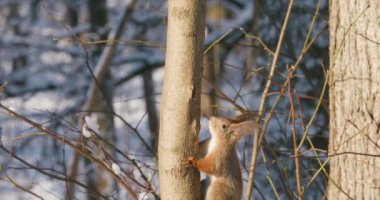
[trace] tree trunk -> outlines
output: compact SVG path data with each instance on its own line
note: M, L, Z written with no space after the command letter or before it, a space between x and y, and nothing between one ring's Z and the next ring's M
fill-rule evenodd
M330 141L329 145L330 165L330 178L328 188L328 199L378 199L380 195L380 91L380 54L379 50L380 34L380 0L344 0L338 1L330 0L330 64L331 68L330 87Z
M145 101L147 114L148 116L148 121L149 129L151 133L151 143L150 143L154 150L155 154L157 154L158 136L158 116L157 112L155 99L154 94L154 89L155 87L153 79L153 73L150 69L142 74L143 78L144 94Z
M159 139L159 161L160 191L162 199L199 199L199 173L194 169L182 166L181 161L188 157L197 155L198 143L198 136L200 125L200 96L203 56L205 17L205 0L169 0L166 58L166 62L163 89L161 109L160 134Z
M93 113L90 112L86 114L96 115L97 120L100 132L98 133L103 139L112 144L115 142L115 135L113 115L113 104L112 106L113 92L112 76L109 66L105 70L103 75L96 77L99 84L97 89L95 91L94 99L88 100L94 102L86 108L91 111L95 110L99 112ZM111 195L115 190L115 183L113 179L106 170L101 167L100 164L92 163L88 160L85 160L86 165L90 165L91 169L87 173L88 199L96 200L102 198L92 195L97 191L104 195ZM107 40L107 33L103 31L108 21L107 16L106 0L88 0L87 4L89 12L89 16L91 31L99 34L99 40ZM114 156L115 151L102 141L98 139L96 153L103 161L107 162L106 153L109 155ZM96 47L92 57L99 59L103 49L100 46Z
M218 115L218 111L219 109L217 105L216 92L214 86L217 86L221 75L222 49L219 44L215 44L210 51L206 54L204 56L203 77L207 79L207 81L202 82L201 105L201 114L208 118L215 115ZM222 27L223 22L231 16L231 14L227 8L219 2L217 3L214 2L212 5L207 5L207 19L212 23L217 24L213 27L217 33L217 31L222 31L223 25Z
M111 62L116 48L116 44L113 41L119 40L123 32L135 6L137 0L133 0L128 4L121 17L121 18L116 27L109 35L109 43L103 50L98 60L94 70L94 76L97 81L93 80L91 82L87 94L87 99L86 103L83 107L83 110L88 111L94 110L97 111L105 111L98 116L98 123L103 133L98 133L108 141L115 137L113 124L112 89L113 91L112 77L109 68ZM104 170L99 168L99 165L94 164L95 166L94 172L97 176L96 180L93 175L89 175L87 183L89 192L88 199L97 198L96 196L91 196L92 191L96 190L104 194L109 192L105 191L114 186L108 187L111 183ZM74 153L71 163L71 170L69 174L69 178L73 178L77 176L80 155L78 153ZM69 182L68 185L65 199L70 200L74 198L75 186L73 182ZM104 146L104 143L100 143L99 147ZM77 140L79 146L80 140L80 136ZM92 4L97 2L88 2ZM103 155L99 157L103 159ZM111 153L113 149L108 152Z

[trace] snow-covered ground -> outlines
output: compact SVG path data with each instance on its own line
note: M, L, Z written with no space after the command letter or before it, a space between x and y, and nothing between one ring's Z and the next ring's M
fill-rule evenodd
M90 56L86 61L86 53L63 25L68 23L68 10L75 7L79 15L79 24L69 29L76 33L89 31L90 25L84 0L74 1L42 1L34 7L33 1L16 1L18 16L11 18L13 0L2 0L0 4L0 85L7 81L8 85L0 93L0 103L22 115L58 133L74 143L82 128L79 122L91 78L89 71L85 64L88 60L92 69L96 66L96 56L91 54L95 46L86 46ZM166 36L166 1L141 0L138 4L122 38L122 42L117 48L111 67L115 88L112 103L115 111L124 121L114 117L116 140L114 145L135 161L142 171L150 180L154 190L159 193L158 176L155 160L137 136L137 132L150 145L152 138L149 128L144 97L143 80L141 75L131 76L146 67L151 65L155 100L158 113L161 94ZM240 28L248 29L254 23L258 23L258 35L273 50L276 44L287 0L270 7L270 2L264 3L259 22L252 22L251 18L255 8L250 0L228 1L211 0L208 5L221 3L230 14L227 18L208 22L209 30L205 42L209 45L231 31L221 43L222 50L223 68L219 86L224 93L240 105L251 110L257 110L266 78L271 57L257 45L252 48L252 40L245 38ZM69 170L73 150L68 146L31 127L17 118L0 109L0 121L1 141L4 147L25 161L48 173L66 178ZM274 148L266 153L267 164L260 157L256 182L263 186L259 188L262 194L255 190L254 195L259 197L274 198L273 190L268 183L268 175L272 178L282 197L286 198L286 189L295 189L294 168L294 161L288 158L292 155L291 126L288 122L289 98L284 96L280 102L267 132L266 144ZM38 195L44 199L63 199L68 185L65 182L39 172L0 149L0 199L38 199ZM274 82L281 83L286 78L286 65L291 64L299 53L312 18L316 3L298 1L287 33L287 41L284 45L284 55L280 59ZM301 69L296 74L300 76L293 83L300 96L318 96L318 89L324 81L320 61L327 61L325 53L319 49L327 51L328 39L326 29L316 43L318 48L307 55ZM140 171L119 154L109 166L119 176L128 171L138 182L143 183ZM238 143L238 152L243 168L243 179L247 181L247 171L251 156L252 137L248 137ZM107 5L109 20L108 28L114 28L125 6L125 1L117 0L107 0ZM308 133L312 136L326 137L327 129L327 114L321 113ZM230 103L219 99L220 114L229 117L238 114ZM302 100L303 121L308 121L313 111L315 102L311 100ZM139 194L140 199L152 199L153 195L125 178ZM86 174L90 169L83 161L79 166L78 181L85 184ZM322 13L322 17L318 19L311 36L315 35L326 25L326 13ZM317 190L306 194L322 196L324 183L322 176L312 188ZM209 136L207 118L201 117L201 140ZM275 83L268 101L268 108L272 105L279 89L279 85ZM87 199L86 189L78 186L75 195L76 199ZM121 187L110 198L123 199L128 195ZM128 43L133 40L146 41L159 47L147 47L143 45ZM246 61L253 55L252 49L260 49L253 66ZM302 162L305 170L315 168L312 162L306 160ZM92 129L96 126L90 117L86 121ZM322 1L323 12L327 12L327 1ZM257 71L246 79L246 70ZM18 186L33 192L36 196L16 187ZM297 129L302 130L301 122L297 121ZM124 78L130 76L127 81L119 82ZM25 59L24 64L14 64L21 61ZM127 126L125 122L129 124L134 130ZM21 29L19 33L14 29Z

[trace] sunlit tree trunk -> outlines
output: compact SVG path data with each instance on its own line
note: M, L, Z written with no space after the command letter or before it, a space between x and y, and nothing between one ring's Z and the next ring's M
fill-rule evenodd
M200 101L201 79L203 60L203 56L205 13L205 0L169 0L166 57L165 73L161 107L160 135L159 140L159 159L160 193L162 199L199 199L199 174L194 169L182 166L181 161L190 156L195 156L198 144L198 136L200 125Z
M330 0L330 65L331 69L330 86L330 140L329 144L330 166L330 178L328 186L328 199L378 199L380 195L380 99L380 53L379 49L380 33L380 1L376 0Z

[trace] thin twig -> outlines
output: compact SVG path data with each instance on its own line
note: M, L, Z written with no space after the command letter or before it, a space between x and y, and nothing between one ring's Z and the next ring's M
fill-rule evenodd
M35 193L31 190L24 187L19 184L5 173L3 170L1 164L0 167L0 173L4 175L12 185L19 189L36 197L37 198L42 200L43 198L37 194Z
M241 112L245 112L246 109L245 109L239 105L230 98L218 87L213 83L205 76L202 75L202 78L207 81L207 83L211 85L217 92L217 93L221 95L223 99L234 105L236 109L237 109Z
M25 122L35 128L45 133L49 136L59 141L64 143L70 147L76 152L80 155L90 160L95 163L97 163L104 169L109 172L126 191L130 194L132 199L136 199L137 200L137 197L129 185L127 185L125 181L119 176L110 168L103 162L99 160L88 154L76 145L67 140L64 136L62 136L55 132L31 120L11 110L5 106L0 103L0 108L1 108L8 112L10 115L15 117Z
M275 67L280 54L283 41L285 34L285 30L286 30L294 0L290 0L285 18L279 38L274 56L271 66L269 76L268 75L268 80L264 89L259 108L259 115L258 120L260 121L262 117L267 97L267 95L269 92L272 83L272 79L274 75ZM250 200L253 188L254 183L254 179L256 166L256 162L258 154L260 134L256 134L255 133L254 140L253 150L251 161L250 170L247 188L246 196L246 200ZM264 134L262 133L261 133L262 136Z
M26 166L40 173L49 177L60 181L64 181L65 183L69 182L73 182L78 185L82 187L87 189L88 187L84 184L74 179L69 178L60 176L53 174L49 173L42 169L29 163L14 153L5 148L4 146L0 145L0 149L1 149L11 156L13 158L17 160ZM93 191L94 193L90 195L101 197L105 199L108 197L104 196L96 191Z
M277 200L280 200L280 197L276 188L274 184L273 183L273 182L268 174L266 177L268 181L269 182L271 187L272 187L273 191L275 194Z
M300 165L299 156L298 158L299 153L297 141L296 124L294 103L293 102L293 96L291 92L291 86L289 83L288 95L289 93L290 107L290 113L292 128L293 143L294 147L293 147L295 159L294 158L296 170L295 172L296 176L296 180L298 195L298 199L301 200L303 199L303 191L301 185L301 176ZM288 79L292 78L289 75Z

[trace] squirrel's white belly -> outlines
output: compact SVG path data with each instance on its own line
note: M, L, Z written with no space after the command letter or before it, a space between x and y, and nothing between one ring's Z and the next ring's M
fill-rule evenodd
M216 146L216 140L212 137L211 136L210 142L208 146L207 153L208 155Z

